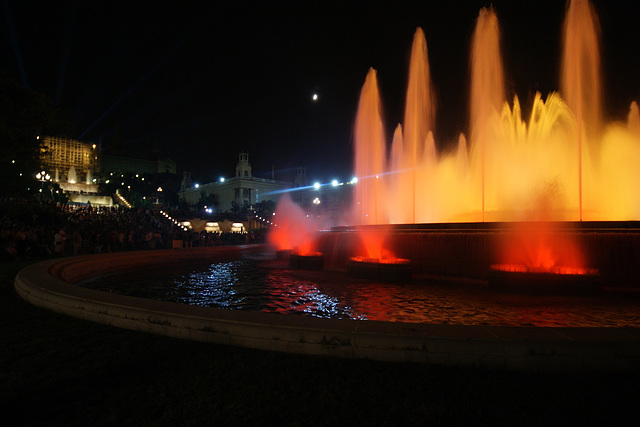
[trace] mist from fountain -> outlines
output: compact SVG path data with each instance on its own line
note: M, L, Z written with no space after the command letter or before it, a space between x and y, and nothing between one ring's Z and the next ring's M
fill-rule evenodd
M315 253L315 249L316 239L315 232L317 228L313 222L309 219L300 206L295 203L286 192L278 203L273 220L273 224L267 237L269 243L281 251L294 251L302 255Z

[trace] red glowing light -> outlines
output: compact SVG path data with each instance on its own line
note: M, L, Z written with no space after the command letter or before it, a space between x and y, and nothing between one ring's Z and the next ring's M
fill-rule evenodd
M301 256L306 257L311 257L320 256L324 255L320 252L314 251L304 251L299 249L297 250L292 250L291 255Z
M598 275L598 269L592 268L572 267L554 266L549 268L541 267L530 267L520 264L493 264L490 268L494 271L513 273L529 273L567 275Z
M409 281L412 275L412 267L409 259L398 258L394 257L376 258L372 258L357 256L349 258L348 267L349 273L353 276L377 281L394 282L404 282Z
M495 272L506 273L515 273L519 275L530 274L541 278L554 276L577 277L597 276L599 272L594 268L588 268L578 240L569 226L543 220L541 221L525 222L518 224L514 224L513 229L505 233L499 253L499 264L491 265L490 269ZM540 205L537 210L539 217L545 219L545 211L544 206Z
M390 257L386 258L371 258L359 256L351 257L350 260L352 261L364 263L393 264L410 264L410 260L401 258Z
M314 234L316 229L315 225L308 220L301 207L297 205L293 202L288 194L285 194L280 201L275 212L274 223L279 224L271 229L268 236L269 242L275 246L279 250L295 250L300 254L315 253L315 238Z

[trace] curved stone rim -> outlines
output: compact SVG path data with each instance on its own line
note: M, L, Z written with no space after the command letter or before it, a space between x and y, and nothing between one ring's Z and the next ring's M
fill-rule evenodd
M258 349L295 353L397 362L415 362L441 365L507 369L574 371L640 371L640 328L503 327L499 326L476 326L326 319L195 306L120 295L80 287L73 284L79 280L109 271L122 271L139 266L189 262L239 256L243 253L265 249L259 246L241 246L230 248L209 248L130 252L54 259L36 263L21 270L14 280L15 291L25 300L33 305L66 315L122 328L186 339Z

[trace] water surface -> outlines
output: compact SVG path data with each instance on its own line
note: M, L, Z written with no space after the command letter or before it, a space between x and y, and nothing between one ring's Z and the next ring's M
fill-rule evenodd
M618 327L640 327L640 300L637 296L604 291L597 295L578 296L574 295L551 296L537 295L522 295L492 290L481 282L464 283L415 278L409 283L401 284L379 283L353 278L342 272L292 270L285 264L249 257L235 260L219 262L185 268L144 269L112 276L94 278L79 285L94 289L126 295L201 306L342 319L391 321L413 323L515 326Z

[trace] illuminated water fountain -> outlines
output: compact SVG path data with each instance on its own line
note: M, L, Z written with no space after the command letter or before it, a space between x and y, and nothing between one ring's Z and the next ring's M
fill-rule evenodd
M322 268L323 262L323 254L316 250L315 224L307 217L301 207L294 203L289 195L285 193L280 200L277 206L273 222L274 224L269 233L268 238L269 243L277 248L277 258L281 260L288 260L291 267L305 269L317 269Z
M637 220L640 216L640 192L635 188L640 179L640 143L638 107L633 103L626 123L603 124L601 109L600 64L598 21L592 6L585 0L574 0L568 5L564 28L561 86L561 93L549 93L545 99L536 92L528 120L523 119L521 105L516 95L510 104L505 95L505 81L500 50L500 33L497 17L492 9L481 9L472 39L470 60L471 78L469 135L460 135L452 150L438 149L448 144L434 139L435 114L426 41L419 27L414 36L406 97L404 124L396 127L389 149L386 141L375 69L370 70L363 85L355 127L355 172L359 180L354 202L353 223L367 225L381 224L522 222L525 226L517 229L507 226L517 241L539 235L531 221L550 223L554 221L620 221ZM552 226L544 225L545 243L531 242L527 246L552 253L565 250ZM585 265L553 263L544 267L546 272L585 269ZM380 240L368 244L367 232L361 232L368 251L380 245ZM514 243L508 251L498 250L497 256L520 250L521 245ZM523 264L526 269L541 268L533 264Z
M587 1L572 1L566 22L563 95L535 96L529 121L523 121L517 97L510 106L505 100L497 20L492 10L481 10L473 42L470 133L459 137L452 151L440 150L432 128L435 122L425 38L419 29L414 41L404 126L396 127L391 149L387 150L375 71L370 71L363 87L355 133L357 184L352 226L319 233L286 195L280 202L269 241L282 251L323 252L326 270L348 269L350 261L382 265L409 265L414 276L439 276L442 280L421 277L405 286L348 279L340 272L287 271L279 266L269 271L285 279L273 280L266 290L285 299L273 305L277 309L305 311L311 300L323 303L327 313L335 310L338 301L308 278L330 283L342 292L346 289L348 309L369 305L372 323L338 319L290 318L281 315L153 301L83 288L73 283L119 270L125 276L143 266L159 271L211 260L224 277L229 261L262 259L259 247L248 246L106 254L51 260L25 268L15 280L16 292L35 305L88 320L175 337L272 350L348 357L510 369L573 368L579 373L592 368L638 371L637 304L627 291L609 305L608 298L524 298L483 289L470 279L452 287L448 277L485 278L495 273L504 281L515 280L504 274L528 274L521 282L564 287L587 276L595 265L611 285L638 287L640 272L640 228L635 221L640 211L635 186L639 177L634 165L640 157L640 117L636 103L631 105L627 125L600 123L598 78L594 14ZM505 311L493 310L470 322L467 315L492 304L505 305L519 320L503 324ZM247 281L264 291L264 271ZM408 297L395 305L401 317L388 314L397 296ZM567 304L587 320L575 324ZM193 295L216 296L208 288ZM434 299L430 288L437 288L441 298ZM237 300L245 300L233 291L227 293ZM556 303L549 317L548 302ZM145 273L142 284L151 282Z
M553 192L552 220L627 220L640 218L640 197L633 184L640 176L635 164L640 157L640 138L637 132L638 107L632 103L627 124L614 123L602 125L597 18L587 1L571 1L565 23L562 85L561 92L548 94L546 101L538 92L534 98L529 119L525 122L517 95L510 105L507 101L499 46L500 36L497 18L492 9L481 9L472 41L471 53L470 136L461 134L453 150L440 151L433 134L434 112L426 42L421 28L416 31L412 49L404 124L397 127L389 151L385 137L375 70L370 70L362 90L355 130L355 167L359 182L355 220L362 224L497 221L523 220L527 213L536 209L535 202L541 193Z
M375 72L370 70L362 90L355 125L355 169L357 174L365 178L356 185L355 198L354 222L364 224L387 224L388 217L385 207L386 191L380 178L386 168L386 150L380 103ZM349 258L347 268L352 275L372 279L392 280L400 272L400 280L407 280L411 275L411 267L409 259L399 259L384 245L389 232L383 227L378 227L375 231L359 232L363 242L362 255Z
M73 184L75 184L77 181L77 176L76 171L74 166L71 166L68 172L68 180L67 178L68 183Z

